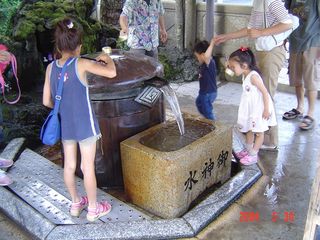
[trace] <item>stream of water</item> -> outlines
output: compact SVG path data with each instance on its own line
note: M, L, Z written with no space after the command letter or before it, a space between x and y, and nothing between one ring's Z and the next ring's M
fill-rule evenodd
M160 88L160 90L164 95L168 102L171 108L174 115L176 121L178 125L179 129L181 135L184 135L185 131L184 125L184 121L182 115L177 97L173 89L171 88L169 84L167 84Z

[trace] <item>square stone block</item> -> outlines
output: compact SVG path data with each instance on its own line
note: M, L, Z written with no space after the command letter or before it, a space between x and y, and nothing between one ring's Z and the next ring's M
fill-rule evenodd
M179 217L187 211L191 203L207 188L218 182L223 183L230 178L231 172L232 138L232 126L210 121L205 119L189 119L185 119L186 125L186 133L184 136L176 136L172 138L168 145L162 149L162 144L166 145L170 139L170 133L166 133L162 135L163 141L154 141L161 131L176 123L174 122L159 124L121 142L121 157L125 191L129 201L146 210L154 214L163 218L172 218ZM185 136L193 138L190 143L186 143ZM191 132L188 132L189 126L193 126ZM198 132L202 132L203 137Z

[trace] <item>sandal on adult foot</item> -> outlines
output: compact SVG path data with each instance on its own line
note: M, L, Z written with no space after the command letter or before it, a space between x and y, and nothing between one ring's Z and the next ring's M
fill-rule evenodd
M97 207L95 208L89 208L88 206L88 210L87 219L88 221L92 222L99 219L100 218L108 214L111 210L111 205L107 202L106 201L104 202L97 203Z
M292 110L288 111L283 114L283 119L285 120L289 120L297 118L302 117L302 113L297 110L294 107Z
M76 203L72 203L71 206L70 211L70 215L74 217L79 217L84 208L86 208L88 205L88 198L86 197L81 197L80 201Z
M308 130L313 128L314 126L314 119L311 117L307 115L305 116L304 116L301 122L300 127L301 130Z

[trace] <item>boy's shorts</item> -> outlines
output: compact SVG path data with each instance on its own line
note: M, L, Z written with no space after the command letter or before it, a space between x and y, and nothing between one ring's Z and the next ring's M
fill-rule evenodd
M320 90L320 48L314 47L300 53L290 53L289 64L289 78L290 86L303 86L307 90L316 90L314 91Z

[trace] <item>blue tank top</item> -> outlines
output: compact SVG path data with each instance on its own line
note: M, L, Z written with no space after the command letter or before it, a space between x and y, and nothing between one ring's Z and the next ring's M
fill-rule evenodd
M209 65L205 65L207 64L205 63L200 66L199 75L199 80L200 88L199 93L202 94L217 92L216 75L216 67L215 63L213 59L211 59Z
M89 96L89 88L80 81L77 68L78 58L74 58L67 66L63 88L62 98L59 111L61 119L61 135L62 140L73 140L80 141L93 136L100 134L99 125L92 108ZM51 94L53 102L55 97L62 68L56 60L52 64L50 76L50 82Z

